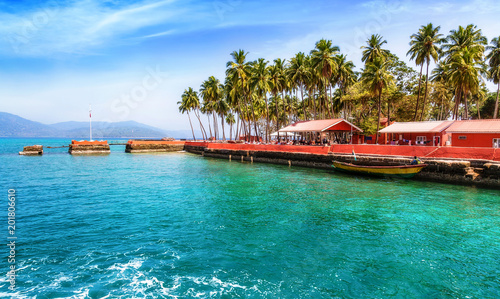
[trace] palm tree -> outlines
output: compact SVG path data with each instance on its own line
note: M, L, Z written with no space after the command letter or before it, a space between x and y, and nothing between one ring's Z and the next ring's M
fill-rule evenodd
M238 51L234 51L230 54L233 58L233 61L227 62L226 67L226 76L232 81L233 93L238 97L245 99L245 107L250 106L252 110L254 123L255 134L257 134L257 129L255 119L255 115L253 109L253 104L251 105L247 102L250 97L249 81L251 76L251 67L250 63L246 61L246 57L248 53L241 49ZM248 131L247 134L249 139L251 134L251 126L249 121ZM239 101L238 102L240 112L244 113L241 109L241 105Z
M224 88L220 81L213 76L211 76L203 82L201 86L200 93L204 101L204 105L206 105L206 111L212 114L214 125L214 133L216 140L218 137L218 127L215 115L222 117L219 112L223 111L221 107L225 107L225 103L223 97Z
M228 113L227 115L226 113L226 117L225 119L226 123L230 125L229 132L229 137L231 141L232 139L232 129L235 122L235 119L233 114L232 113Z
M361 49L364 49L362 55L362 62L367 63L375 62L373 61L378 57L380 57L385 60L389 55L391 53L387 50L380 47L388 41L384 40L382 41L383 37L377 34L376 35L372 35L367 41L367 46L362 46Z
M487 46L487 50L491 50L486 57L489 61L489 77L497 86L497 91L494 112L493 117L495 120L498 116L499 99L500 85L500 36L496 37L490 42L491 46Z
M305 120L306 114L304 102L303 88L307 81L310 75L310 72L307 65L307 60L305 54L302 52L298 52L291 60L288 76L290 77L291 81L295 83L300 89L304 120Z
M342 102L342 97L346 92L347 88L351 87L355 83L357 79L356 74L354 71L355 66L352 61L348 61L346 55L342 54L336 56L337 66L337 72L336 77L333 81L338 85L340 94L339 95L339 102ZM345 108L344 111L345 113Z
M276 59L274 64L268 67L269 76L269 80L271 91L273 95L275 105L276 119L276 130L279 130L280 126L279 122L278 93L284 89L284 83L282 70L281 59Z
M193 128L189 113L190 110L197 106L199 106L199 99L197 93L190 87L189 86L188 90L185 90L181 97L181 101L177 102L178 105L179 103L179 110L183 115L185 111L187 113L190 124L193 136L193 138L196 142L196 139Z
M481 60L485 49L484 45L487 45L487 38L483 36L480 29L477 29L477 26L470 24L466 28L459 26L458 30L451 30L450 33L445 40L445 42L442 46L445 55L450 59L453 54L465 48L476 53L481 53L474 59Z
M465 111L465 119L468 119L468 108L467 97L469 93L475 94L474 93L478 92L480 84L480 75L486 73L485 66L477 57L483 55L479 48L475 47L471 49L466 47L454 53L450 58L448 64L448 75L449 81L455 88L455 119L458 119L458 107L463 100Z
M391 83L393 78L388 71L389 62L381 57L376 57L374 61L367 63L362 75L362 79L363 83L367 85L370 92L373 96L378 96L378 117L376 139L376 143L378 143L378 132L380 128L381 104L381 100L383 89L388 87Z
M250 85L252 86L252 90L255 90L258 96L265 99L266 109L266 129L265 133L266 139L265 137L267 143L270 140L269 135L270 137L269 126L269 107L268 103L267 94L271 89L270 78L269 73L267 67L268 61L266 61L262 58L260 58L252 63L252 76L250 80Z
M424 113L427 95L429 72L429 66L431 58L432 58L434 62L437 62L440 52L439 44L443 42L442 35L438 33L441 26L433 27L432 22L427 25L421 27L417 33L412 35L410 43L411 47L407 54L410 55L411 60L415 59L416 64L421 66L419 81L418 93L414 119L416 121L417 117L420 95L421 90L420 85L421 87L422 70L425 62L427 66L426 75L426 81L423 104L422 113L420 119L421 121Z
M339 52L339 47L335 46L332 46L332 42L333 41L329 40L322 39L316 43L315 48L311 52L311 60L312 66L315 71L319 76L321 78L324 95L325 105L329 102L327 92L326 93L327 88L330 84L330 80L334 73L336 73L338 65L335 57Z

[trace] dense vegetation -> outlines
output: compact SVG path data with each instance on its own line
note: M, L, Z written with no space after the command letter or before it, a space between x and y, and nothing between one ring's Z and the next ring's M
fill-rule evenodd
M232 60L227 62L224 83L212 76L202 83L199 92L190 87L183 92L182 100L178 102L180 112L187 112L194 136L191 111L199 124L204 140L212 137L219 139L233 138L232 135L261 136L268 141L271 133L295 121L342 117L361 127L369 135L379 130L381 116L393 121L414 121L431 120L497 118L500 82L500 37L494 38L489 45L487 39L475 25L470 25L453 30L445 37L439 33L440 28L428 23L410 37L408 56L420 68L418 73L383 46L388 42L378 35L372 35L363 47L362 60L364 64L360 72L355 72L355 65L329 40L321 39L308 54L300 52L288 60L278 58L271 63L261 58L254 61L247 61L247 52L241 50L231 53ZM485 80L491 80L498 86L496 92L491 93L486 89ZM208 118L208 128L203 125L202 114ZM436 69L429 70L430 62L436 63ZM226 133L226 125L230 128Z

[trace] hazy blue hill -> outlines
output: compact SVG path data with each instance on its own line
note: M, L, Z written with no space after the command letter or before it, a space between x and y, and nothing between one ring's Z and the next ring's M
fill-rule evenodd
M64 122L48 125L37 122L31 121L10 113L0 112L0 137L59 137L81 139L89 139L89 123L72 121ZM133 121L124 121L122 122L92 122L92 126L93 138L102 138L125 137L137 138L141 137L146 138L159 138L163 137L186 138L192 138L191 130L184 130L166 131L158 128ZM201 132L195 132L196 136L200 138Z
M0 112L0 136L3 137L52 137L57 136L58 130L48 125L33 121L31 121L13 114L8 113L4 112Z

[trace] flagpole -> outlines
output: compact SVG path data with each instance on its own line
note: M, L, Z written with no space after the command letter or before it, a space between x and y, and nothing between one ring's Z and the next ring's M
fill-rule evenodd
M92 139L92 130L91 115L91 106L89 103L89 115L90 131L90 141L94 141Z

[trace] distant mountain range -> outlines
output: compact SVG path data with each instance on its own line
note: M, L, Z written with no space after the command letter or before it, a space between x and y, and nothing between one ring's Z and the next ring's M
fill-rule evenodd
M73 121L57 123L49 125L44 124L26 119L16 115L4 112L0 112L0 137L58 137L62 138L89 139L89 122L77 122ZM167 131L140 123L133 121L124 121L122 122L92 122L92 133L94 139L126 137L135 138L159 138L163 137L186 138L192 138L192 134L190 130L185 130ZM196 132L197 136L202 136Z

